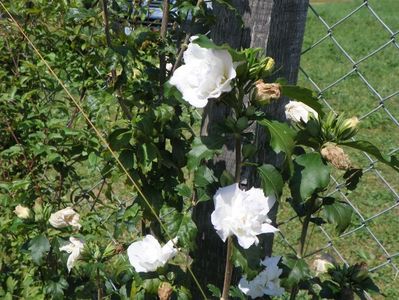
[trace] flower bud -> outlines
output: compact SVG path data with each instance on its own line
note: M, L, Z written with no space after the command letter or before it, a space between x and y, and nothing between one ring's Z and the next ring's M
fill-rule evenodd
M265 83L261 80L256 81L256 100L258 104L265 105L271 102L270 101L279 99L281 95L280 86L278 83Z
M264 72L268 72L268 73L273 71L274 70L275 62L273 58L269 58L267 61L267 62L264 68Z
M317 275L321 273L327 273L329 269L330 269L334 268L335 260L331 255L327 254L321 254L323 255L318 255L312 264L312 269L316 272L316 276Z
M158 296L160 300L168 300L170 299L173 292L173 288L170 283L166 282L162 282L159 287L158 290Z
M352 165L349 158L342 148L339 147L332 143L328 143L322 147L321 153L322 157L329 162L336 168L342 170L347 170L352 167L350 166Z
M18 218L25 219L29 218L30 214L30 209L21 205L17 205L15 208L14 212L17 216Z
M358 118L354 116L355 117L350 118L345 120L344 125L345 128L355 129L357 126L359 122L359 119Z

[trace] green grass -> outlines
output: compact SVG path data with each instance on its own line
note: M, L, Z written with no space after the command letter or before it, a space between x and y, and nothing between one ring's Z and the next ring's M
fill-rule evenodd
M357 74L353 74L323 93L324 98L338 112L361 117L359 137L375 144L386 154L399 147L399 128L384 109L388 110L394 118L399 119L399 94L383 102L385 107L380 107L380 101L367 87ZM356 62L390 40L391 36L365 6L355 14L335 27L332 32L337 41ZM304 54L301 59L301 66L322 90L352 70L354 66L331 40L327 38L317 46ZM391 43L383 50L358 64L359 71L383 98L395 93L399 88L399 50ZM334 245L349 263L365 261L371 269L387 261L386 255L365 227L352 234L340 239L331 226L325 226L326 230L331 237ZM395 204L397 199L375 172L371 171L365 174L358 189L347 197L366 219ZM399 208L397 207L367 223L370 229L391 255L399 252ZM331 26L362 4L362 0L335 1L315 0L311 3L320 16ZM394 33L399 30L399 0L375 0L369 2L371 7ZM375 271L373 277L387 297L384 299L399 299L399 279L395 281L395 272L389 264ZM327 29L310 10L304 38L303 50L307 49L327 34ZM313 228L307 252L315 251L327 245L329 239L317 228ZM394 189L399 190L399 175L381 164L376 164L376 169ZM291 244L296 245L299 237L298 227L300 222L296 220L280 227ZM351 157L355 165L364 168L370 164L363 154L350 152ZM287 249L282 239L276 238L276 253ZM304 75L300 73L299 84L315 89ZM278 219L282 221L290 217L287 209L281 209ZM349 231L361 225L361 220L355 216ZM399 265L399 256L392 261ZM337 257L336 253L329 248L329 252ZM377 109L372 114L367 115L372 109ZM288 204L282 203L283 208ZM335 196L340 196L337 192Z

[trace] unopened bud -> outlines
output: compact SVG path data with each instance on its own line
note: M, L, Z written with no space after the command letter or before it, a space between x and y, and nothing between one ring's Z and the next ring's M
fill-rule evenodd
M173 292L173 288L170 283L166 282L162 282L158 289L158 296L160 300L168 300L170 299Z
M322 148L321 153L322 157L329 162L336 168L342 170L347 170L351 167L351 163L349 158L342 148L339 147L334 144L330 143L328 143Z
M259 104L264 105L270 103L270 101L279 99L281 95L280 85L277 83L265 83L261 80L256 81L256 100Z
M272 72L274 70L275 62L273 58L269 58L265 66L264 71L267 72Z
M351 117L353 118L346 119L344 125L346 128L350 128L352 129L356 128L359 122L359 119L356 117Z
M323 255L318 255L312 264L312 269L316 272L316 276L317 275L321 273L327 273L329 269L330 269L334 268L335 260L331 255L327 254L321 254Z
M15 208L14 212L17 216L17 217L21 219L25 219L29 218L30 214L30 209L21 205L17 205Z

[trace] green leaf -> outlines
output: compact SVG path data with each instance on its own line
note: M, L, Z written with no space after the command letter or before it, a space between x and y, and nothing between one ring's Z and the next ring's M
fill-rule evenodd
M132 136L132 132L127 128L119 128L117 129L116 129L109 135L108 140L109 144L113 150L117 151L120 150L129 146L129 142Z
M126 149L124 150L122 150L118 158L122 164L127 170L130 169L134 168L134 151Z
M200 138L195 138L193 142L192 148L188 155L187 167L189 170L193 170L198 167L203 159L212 159L215 153L215 150L210 149L204 144L202 142Z
M247 296L236 286L231 286L229 292L229 296L233 297L233 299L237 298L241 300L246 300L247 298Z
M261 179L262 187L266 196L274 196L277 198L279 198L282 192L282 189L284 184L283 179L281 175L275 167L269 164L265 164L257 168L259 175Z
M95 152L91 152L88 156L88 161L90 166L92 167L96 167L98 161L98 157Z
M228 44L218 45L217 45L205 35L198 35L198 36L194 41L193 39L193 43L198 44L200 47L210 49L220 50L224 50L228 51L231 56L233 61L236 62L240 61L240 62L245 60L245 55L242 53L238 52L230 47Z
M328 205L324 205L324 211L326 218L327 219L329 223L336 224L336 229L339 234L343 233L350 224L353 211L353 210L350 205L346 204L348 203L334 201L336 202L333 203Z
M211 292L213 297L215 297L220 298L221 296L221 292L219 288L212 284L207 284L207 287L210 292Z
M52 295L52 299L64 299L64 289L65 291L68 287L69 286L67 281L63 278L61 278L58 282L52 281L48 281L46 284L45 288L46 294L51 295Z
M186 198L191 198L192 196L193 191L192 190L187 184L183 183L178 185L177 185L175 189L178 194L179 195Z
M210 49L225 49L224 47L216 45L213 41L206 36L204 35L197 35L197 37L194 41L193 39L193 43L198 44L200 47Z
M270 135L270 144L272 148L277 154L281 152L285 153L287 158L290 159L294 146L294 140L295 134L294 130L287 125L287 124L276 121L270 121L266 119L261 119L263 120L258 121L258 124L266 128Z
M195 171L194 176L194 182L196 186L201 187L206 187L210 184L216 181L213 171L206 166L201 166Z
M250 158L254 156L255 155L257 151L257 147L255 145L251 144L244 144L242 148L242 154L244 159L246 158Z
M314 152L301 155L296 158L294 162L294 173L291 179L290 183L291 193L295 200L305 201L306 200L315 193L324 190L327 186L330 180L330 173L329 168L322 159L319 153Z
M289 288L291 288L299 284L300 282L308 279L311 278L310 270L305 260L303 259L298 258L294 255L288 255L284 257L283 256L283 261L282 261L285 266L289 268L289 272L288 277L284 280L284 284Z
M152 162L157 158L159 152L158 149L155 144L151 143L145 143L137 145L137 161L139 165L145 173L151 170L152 166Z
M161 282L161 280L157 278L151 278L149 279L145 279L142 284L142 286L145 290L148 293L152 295L157 295L159 286L160 286Z
M191 217L191 214L188 212L182 213L178 212L175 208L164 205L161 211L161 218L165 225L166 223L166 229L168 230L168 234L173 238L178 236L178 242L189 249L193 250L195 246L195 239L197 232L197 228Z
M44 255L50 250L50 244L47 238L43 235L39 235L31 240L29 243L29 250L30 250L33 262L38 265L41 265L43 260Z
M282 95L290 98L298 100L309 106L315 110L320 116L321 118L324 114L324 113L322 109L322 105L319 103L316 92L306 88L298 86L292 85L283 85L285 84L281 85L281 89Z
M235 267L241 268L243 273L247 275L248 279L252 279L258 274L259 262L262 255L262 251L260 247L251 247L247 249L244 249L238 245L234 243L232 257L232 261Z
M248 127L248 118L245 116L243 116L239 118L236 123L236 126L239 131L240 132L241 132Z
M394 169L399 172L399 161L394 155L389 158L384 157L377 147L368 141L358 140L359 141L354 141L344 142L338 143L341 145L347 146L355 149L363 151L373 156L378 160L383 163L393 168Z
M234 177L231 173L226 170L225 169L221 175L219 182L222 188L223 187L228 186L234 183Z
M343 177L345 180L345 185L348 190L352 190L356 189L357 186L360 181L361 176L362 178L363 173L362 169L357 169L354 168L347 170L343 176Z

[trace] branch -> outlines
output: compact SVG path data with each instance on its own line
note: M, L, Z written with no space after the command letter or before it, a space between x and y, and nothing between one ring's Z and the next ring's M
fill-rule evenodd
M179 51L174 65L173 66L172 71L172 75L176 69L180 66L184 51L187 49L187 45L189 41L191 34L189 33L187 33ZM199 7L204 0L198 0L196 6L197 7Z
M163 12L161 28L160 33L161 42L163 45L166 39L167 28L169 19L169 0L163 0L163 4L162 8ZM163 49L161 48L159 56L160 62L160 74L159 78L160 90L160 98L162 101L163 97L163 85L166 80L166 63L165 54L163 53Z
M106 38L107 46L111 48L112 48L112 43L110 35L109 24L108 11L108 7L107 0L103 0L101 1L102 5L103 14L104 22L104 26Z

